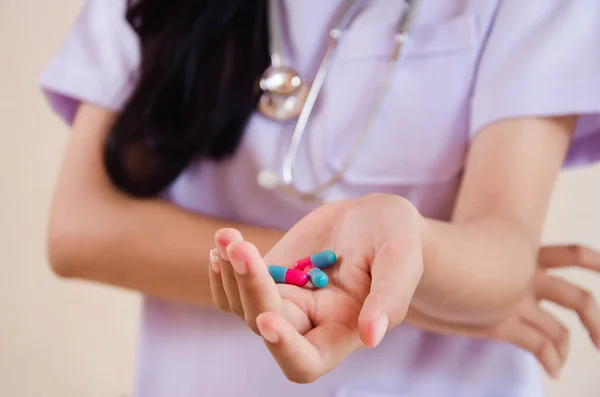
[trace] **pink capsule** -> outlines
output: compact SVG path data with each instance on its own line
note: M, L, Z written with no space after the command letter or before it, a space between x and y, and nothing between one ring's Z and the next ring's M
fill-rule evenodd
M294 269L303 271L308 266L312 266L310 257L306 257L297 261L294 267Z
M330 250L326 250L315 254L309 257L298 260L295 265L294 268L298 270L305 270L306 266L311 265L321 269L331 266L335 264L337 259L336 254Z
M309 279L308 274L302 271L285 267L275 265L271 265L268 269L271 276L276 283L282 283L294 285L299 286L303 286L307 284Z

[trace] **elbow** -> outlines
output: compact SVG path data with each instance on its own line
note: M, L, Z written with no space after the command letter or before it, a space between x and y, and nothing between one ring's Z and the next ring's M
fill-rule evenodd
M500 300L502 304L497 310L500 315L500 319L503 320L511 316L522 304L524 299L528 298L533 294L532 290L535 276L537 271L537 259L539 248L539 243L533 242L525 244L520 255L513 259L512 263L506 265L506 269L514 268L508 273L513 276L509 278L503 283L497 283L501 287L497 294L501 294L503 288L503 299Z
M63 278L85 278L86 269L89 267L90 258L94 258L94 247L97 245L93 236L90 232L94 227L92 221L87 217L76 214L70 214L67 216L53 216L49 224L47 235L47 258L51 271L57 276Z
M77 276L79 262L75 259L78 255L77 251L80 244L80 239L76 233L67 230L62 226L51 224L48 231L47 240L47 258L50 268L54 274L62 278L72 278Z
M524 227L512 227L507 234L513 239L509 246L503 247L504 258L494 266L501 271L489 272L494 276L484 278L479 289L479 294L483 307L487 307L487 325L495 325L503 322L513 316L516 311L520 310L524 300L530 297L533 292L532 288L537 269L537 260L540 242Z
M486 314L481 316L486 326L492 326L500 324L513 317L515 313L521 309L523 302L531 296L532 292L533 279L535 275L535 260L532 256L531 260L524 260L520 262L520 267L513 272L515 276L502 280L496 280L490 284L487 292L489 299ZM486 291L481 291L483 297Z

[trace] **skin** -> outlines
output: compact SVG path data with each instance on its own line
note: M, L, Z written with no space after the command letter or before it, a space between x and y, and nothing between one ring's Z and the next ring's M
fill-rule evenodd
M158 199L134 199L120 192L110 183L102 164L102 145L116 116L110 111L88 104L82 104L76 117L53 203L49 225L49 258L54 271L61 276L90 280L127 288L169 300L208 306L214 305L216 275L207 271L203 259L214 245L213 237L216 230L232 226L253 244L239 241L220 254L225 263L243 263L247 268L244 278L233 270L222 268L220 280L236 281L235 285L222 282L226 296L233 302L232 307L247 318L249 325L265 337L272 330L282 342L304 341L305 353L320 362L314 370L306 371L285 352L287 343L267 343L290 380L301 382L315 380L358 347L376 345L388 329L400 323L412 309L428 319L462 326L495 327L509 319L519 307L534 277L540 231L553 184L569 144L575 118L506 120L487 127L474 141L468 156L464 177L452 222L441 222L422 218L411 204L398 197L376 195L320 208L328 218L347 226L334 228L319 223L319 238L298 248L294 235L301 234L307 222L318 222L309 215L288 233L211 218L190 212ZM348 310L337 323L320 330L315 325L311 308L288 304L289 309L300 322L294 323L283 309L269 310L262 294L267 290L274 302L281 302L281 294L266 275L261 253L266 253L267 262L293 263L291 246L309 255L315 247L331 245L333 236L340 238L356 234L352 224L369 225L356 240L369 243L337 247L344 258L333 278L337 290L325 294L317 309L334 299L346 300ZM346 336L331 350L320 350L304 336L314 330L325 341L340 329ZM269 281L272 288L248 293L244 283ZM396 222L381 218L382 206L386 206Z
M569 331L562 323L540 305L542 300L546 300L576 312L587 330L593 343L600 349L600 310L590 293L561 278L549 274L548 270L570 266L600 272L600 253L581 246L548 246L541 249L538 256L538 265L533 279L526 294L512 315L505 320L493 326L471 326L442 321L425 315L414 308L410 308L404 321L405 323L431 332L495 340L511 343L533 353L551 376L558 377L567 359L569 347ZM245 276L234 275L232 268L238 259L229 262L221 258L231 252L232 259L244 254L241 236L236 230L227 229L218 232L216 238L217 248L211 251L211 275L215 302L223 311L236 313L241 316L256 333L261 334L256 322L257 308L253 291L248 288L248 282L244 282ZM308 296L307 291L290 285L280 284L276 286L283 300L283 316L289 319L298 332L304 334L311 328L311 322L298 320L297 313L315 311L314 306L319 304L316 300L303 300L302 296ZM269 291L269 286L257 284L256 291ZM264 284L271 284L265 277ZM323 315L326 319L330 312Z
M527 293L511 316L497 325L485 327L472 327L440 321L426 316L415 310L409 311L406 320L409 324L433 332L496 340L513 344L533 353L550 376L558 378L567 360L569 349L569 331L565 325L539 304L543 301L548 301L570 310L576 312L595 346L600 350L600 310L591 293L559 277L550 274L549 270L567 267L575 267L600 272L600 253L585 247L571 245L567 246L549 246L541 248L538 258L538 265L532 282Z

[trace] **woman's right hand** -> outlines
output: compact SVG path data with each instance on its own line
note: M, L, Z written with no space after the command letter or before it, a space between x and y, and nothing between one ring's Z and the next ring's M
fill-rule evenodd
M569 331L563 323L541 306L541 301L550 301L562 307L576 312L594 344L600 350L600 310L592 294L560 277L548 274L550 269L572 266L600 272L600 253L584 247L572 246L547 246L541 248L538 258L538 268L533 280L529 294L523 301L516 313L505 321L493 327L477 328L452 324L429 318L414 310L410 310L405 321L409 324L433 332L467 336L504 341L520 347L534 354L545 369L551 376L558 377L567 359L569 347Z
M212 253L209 274L214 301L221 310L232 312L243 318L250 329L262 336L267 347L289 380L303 383L312 382L335 367L353 352L363 347L376 347L386 333L403 321L423 272L421 233L423 220L414 206L404 199L391 195L368 195L359 199L332 203L321 206L294 225L275 245L264 258L249 241L244 241L241 233L231 229L219 230L215 236L217 250ZM267 262L289 267L299 259L327 249L335 251L338 261L325 270L330 280L326 289L303 288L274 283L267 269Z

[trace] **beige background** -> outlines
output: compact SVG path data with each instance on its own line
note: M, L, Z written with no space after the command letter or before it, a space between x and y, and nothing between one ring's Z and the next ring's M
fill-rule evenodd
M83 0L40 1L26 0L0 0L0 201L0 397L120 397L130 395L139 299L134 295L103 287L55 280L46 267L44 245L44 222L67 134L65 126L50 113L36 87L36 80L44 65L56 50ZM577 241L600 248L600 234L596 232L600 223L600 166L566 173L561 176L553 202L545 236L546 241ZM572 331L572 350L571 357L560 381L546 381L549 397L600 397L600 353L593 349L585 331L571 313L558 312L569 324ZM599 295L600 276L570 270L567 275Z

